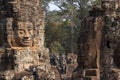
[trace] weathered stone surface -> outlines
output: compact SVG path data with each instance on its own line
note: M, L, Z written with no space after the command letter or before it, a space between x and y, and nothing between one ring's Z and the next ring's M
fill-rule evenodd
M90 12L90 16L84 19L82 23L83 23L82 25L83 27L81 28L79 40L79 47L78 62L78 69L75 70L81 69L80 70L80 74L82 74L80 77L78 74L79 78L78 79L80 78L82 79L83 77L83 80L86 80L87 76L88 77L92 80L98 80L100 79L99 74L100 76L100 69L99 71L100 66L99 62L100 58L100 52L102 36L102 29L104 24L104 20L102 16L100 15L104 14L101 12L103 12L101 8L101 10L99 9L94 9L94 10ZM76 80L77 78L77 77L76 75ZM93 72L93 76L92 74Z
M102 7L96 7L98 6L93 7L93 9L89 12L89 16L84 19L82 23L82 26L80 30L80 35L78 42L79 42L78 47L79 47L78 60L78 66L73 74L73 80L110 80L119 80L119 42L120 44L119 40L120 36L119 35L120 18L119 11L119 1L107 0L103 0L101 6Z
M0 79L5 80L47 80L55 80L56 76L55 77L55 73L52 69L50 64L49 63L49 58L48 49L44 47L44 18L45 16L40 4L40 0L0 0L0 42Z

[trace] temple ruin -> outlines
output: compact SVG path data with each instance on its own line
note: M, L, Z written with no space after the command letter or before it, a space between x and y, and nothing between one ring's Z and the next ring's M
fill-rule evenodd
M44 12L41 7L41 0L0 0L0 80L120 80L120 59L119 61L120 55L120 40L119 42L120 36L120 1L118 0L102 0L101 5L99 6L94 6L89 12L89 16L84 19L83 20L81 26L82 26L80 30L78 42L78 48L79 52L78 52L77 56L73 54L69 54L67 57L67 63L65 60L65 56L61 56L61 65L63 60L64 66L60 67L64 69L66 68L66 71L63 71L64 74L59 74L59 72L56 68L56 66L52 67L50 63L49 52L49 50L45 47L44 46L44 19L45 17ZM78 63L77 65L76 60L76 58Z
M119 46L120 40L119 42L120 36L120 5L119 0L102 0L101 5L102 6L94 6L92 10L89 11L89 16L87 17L82 21L80 33L78 41L79 42L78 47L79 47L78 60L78 66L74 72L73 75L73 80L119 80L120 72L120 64L119 57L120 59L119 52L120 48Z
M0 0L0 80L55 80L55 74L53 70L52 71L51 66L49 63L49 58L48 49L44 47L44 16L45 18L44 12L41 7L41 3L40 0Z

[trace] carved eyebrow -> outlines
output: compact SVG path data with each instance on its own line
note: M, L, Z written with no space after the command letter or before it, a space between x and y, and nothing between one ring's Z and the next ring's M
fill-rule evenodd
M23 31L25 30L23 29L17 29Z
M33 25L27 25L27 27L33 27Z
M26 29L29 31L33 31L33 29Z
M33 29L33 27L27 27L27 29Z

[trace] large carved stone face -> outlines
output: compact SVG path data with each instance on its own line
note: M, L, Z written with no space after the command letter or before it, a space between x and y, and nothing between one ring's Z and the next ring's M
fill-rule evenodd
M15 36L16 34L16 40L17 38L16 42L18 45L23 47L23 46L27 47L32 46L33 42L33 24L29 22L18 22L17 25L18 28L17 28Z

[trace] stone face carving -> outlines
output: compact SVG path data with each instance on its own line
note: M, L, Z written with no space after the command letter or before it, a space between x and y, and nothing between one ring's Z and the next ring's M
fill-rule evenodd
M79 43L79 47L78 62L78 69L75 69L80 72L81 76L78 77L84 80L88 79L93 80L98 80L101 78L99 77L100 73L99 69L100 67L99 61L100 57L100 49L102 34L102 29L104 24L103 19L101 16L96 15L96 17L95 18L91 16L85 19L84 18L83 24L84 26L82 31L86 31L85 32L81 32L80 34ZM74 79L78 79L76 75ZM78 74L77 72L76 74Z
M101 7L96 7L91 10L89 16L83 20L82 25L82 26L79 37L79 42L78 47L79 45L78 62L78 66L73 74L73 80L78 80L76 79L85 80L119 80L120 78L120 60L119 62L120 55L119 57L120 47L120 27L119 6L120 6L119 0L118 1L108 0L103 0L102 3Z
M0 79L5 80L40 80L42 77L42 80L55 80L55 76L54 71L51 71L51 66L49 63L49 58L48 49L44 47L44 11L41 9L40 0L0 0L0 42Z
M15 43L16 42L18 46L22 47L26 46L24 47L29 47L34 45L34 33L33 24L29 22L17 22L17 24L18 25L14 26L14 30L15 36L14 35L15 39Z

